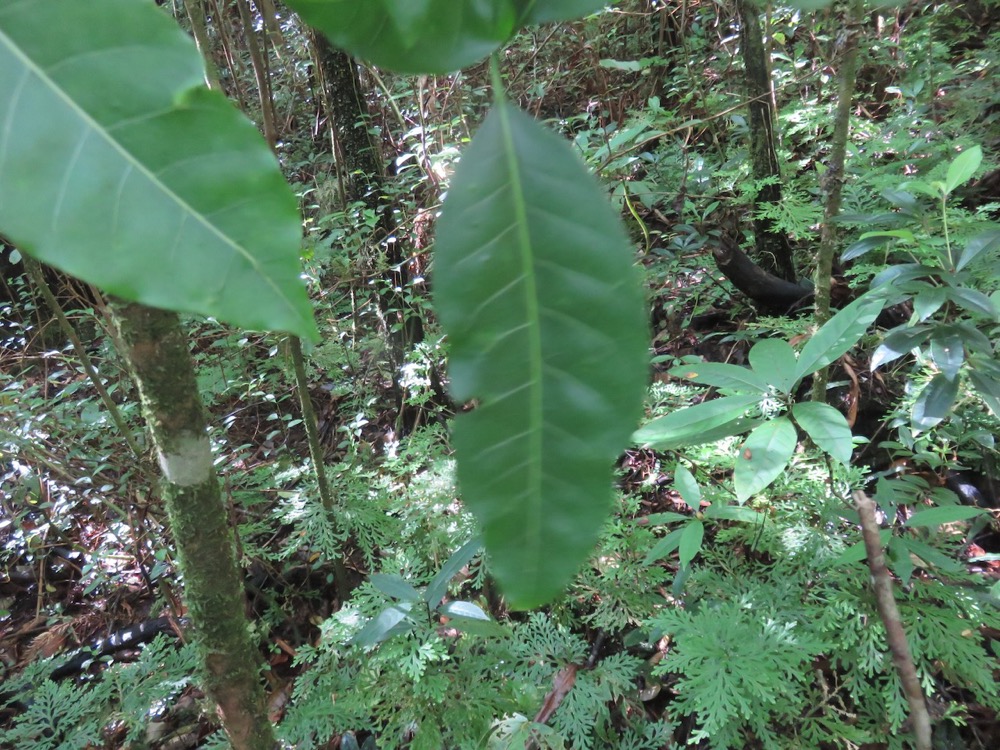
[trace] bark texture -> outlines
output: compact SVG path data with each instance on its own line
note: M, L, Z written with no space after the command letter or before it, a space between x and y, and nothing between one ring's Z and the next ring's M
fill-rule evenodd
M754 181L772 180L760 189L755 199L755 206L762 203L780 203L782 196L781 170L776 151L775 120L769 71L759 18L760 9L755 0L737 0L736 5L740 24L740 45L745 67L745 78L749 104L750 152ZM790 282L797 280L792 250L787 236L776 227L771 219L756 217L753 221L758 264L770 273Z
M238 750L272 750L276 746L273 730L267 718L260 678L261 659L247 628L244 593L235 555L234 544L213 463L203 408L186 339L176 314L134 303L112 302L111 309L126 361L138 386L144 414L163 475L162 493L178 554L178 561L185 585L185 601L203 664L205 689L215 702L232 746Z
M814 293L810 285L790 282L771 274L760 267L741 250L736 242L724 235L712 251L716 263L721 272L732 282L734 286L761 307L770 312L784 314L803 302Z

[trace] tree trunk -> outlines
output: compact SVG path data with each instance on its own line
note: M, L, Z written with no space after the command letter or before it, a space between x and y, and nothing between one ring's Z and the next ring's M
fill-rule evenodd
M754 199L755 207L762 203L779 203L782 199L781 171L776 152L775 127L775 115L772 103L772 90L759 18L759 8L754 0L737 0L736 4L740 28L740 44L745 66L745 76L749 105L750 150L753 179L758 182L770 180L769 184L763 185ZM775 227L772 219L754 218L754 230L758 264L767 271L789 282L796 280L792 249L786 235Z
M321 33L312 32L312 43L322 81L322 89L337 150L337 160L341 166L347 191L346 202L361 201L378 216L377 237L385 251L386 273L378 296L380 309L386 319L393 367L399 369L408 348L422 339L422 322L418 315L410 315L405 300L406 288L409 282L406 245L396 234L396 228L390 205L383 200L384 167L378 144L373 143L365 125L369 115L356 64L348 54L333 47Z
M838 233L835 221L840 212L847 146L858 64L858 43L864 11L863 0L853 0L850 8L843 41L842 60L839 72L838 98L833 131L830 157L822 181L826 196L815 279L816 296L815 301L815 323L817 327L822 326L831 316L831 298L833 263L838 247ZM817 401L825 401L828 378L828 368L823 368L814 375L811 399Z
M185 585L185 601L202 662L206 692L217 704L225 730L235 750L273 750L277 743L266 714L260 676L261 660L248 631L242 583L235 556L234 544L213 463L204 415L187 342L175 313L117 300L110 305L126 361L139 389L142 407L163 475L162 493L177 550L179 567Z
M268 144L273 150L277 143L278 137L273 102L266 58L267 51L265 46L261 45L256 33L249 5L249 0L236 0L251 61L258 89L263 135Z

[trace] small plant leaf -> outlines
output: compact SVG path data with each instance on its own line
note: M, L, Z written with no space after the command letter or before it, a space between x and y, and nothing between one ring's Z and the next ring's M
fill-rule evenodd
M815 402L796 403L792 408L792 415L794 419L818 447L843 464L849 465L853 451L852 433L845 417L835 408L827 404Z
M449 584L455 577L475 556L482 548L482 541L478 538L474 538L465 544L448 559L428 586L425 595L428 606L432 609L436 608L447 593Z
M792 422L786 417L779 417L763 424L753 430L740 448L736 460L734 479L737 501L742 503L771 484L783 471L794 452L797 445L796 431Z
M701 498L701 492L697 482L693 474L683 464L678 464L675 469L674 476L674 485L677 490L686 504L694 510L698 510Z
M995 250L1000 244L1000 230L991 230L974 237L967 242L958 262L956 266L956 271L961 271L978 257L981 253Z
M679 550L679 562L681 567L687 567L696 555L700 552L704 536L704 524L699 519L693 519L684 526L680 537L678 546Z
M952 329L940 329L933 332L930 341L930 351L931 357L936 365L948 379L955 379L965 359L965 355L962 337Z
M679 547L681 539L685 526L674 530L658 541L650 550L644 560L643 564L647 566L670 555Z
M463 500L479 520L494 572L511 605L518 608L536 607L555 596L586 559L611 506L613 466L640 416L645 390L649 341L645 305L631 245L607 197L566 142L508 103L496 104L467 150L455 174L438 224L435 251L436 310L450 341L450 385L457 402L477 401L474 409L455 418L453 437Z
M413 622L408 619L410 611L409 605L397 605L383 610L374 618L367 623L351 640L351 644L366 648L370 648L395 635L404 633L413 628Z
M905 587L909 585L909 582L915 567L910 555L910 551L899 537L891 537L888 544L888 563L892 571L900 580L901 585Z
M866 547L863 540L851 546L835 558L829 562L830 567L837 567L843 565L859 562L866 559L867 555ZM890 529L883 529L879 531L880 545L883 549L892 537L892 533Z
M960 505L928 508L917 512L908 519L904 525L912 528L921 527L919 528L934 527L954 522L968 520L984 513L985 509Z
M395 575L379 574L372 574L369 579L373 586L384 594L402 601L414 603L422 600L421 594L411 585L399 576Z
M703 510L703 518L714 520L727 520L744 522L749 523L758 523L764 520L765 516L752 508L741 506L724 505L718 503L714 503Z
M789 393L795 384L794 378L797 364L797 356L789 343L781 339L773 338L757 342L750 350L748 357L752 370L766 382L782 393Z
M925 386L915 401L911 415L911 421L914 428L918 430L927 430L939 424L950 412L958 393L958 378L949 378L943 373L939 373Z
M914 313L918 321L922 322L935 313L944 303L948 297L947 290L943 287L934 287L928 286L920 291L913 299L913 305Z
M902 537L901 541L911 554L916 556L925 563L947 573L958 573L963 572L964 568L962 564L940 552L931 546L910 537Z
M871 358L870 367L872 371L907 354L924 343L930 337L932 330L929 326L917 326L910 328L902 326L889 332Z
M318 339L310 303L300 276L301 223L295 198L281 174L278 163L256 129L221 94L202 87L203 61L193 42L153 3L131 1L9 0L0 6L0 230L25 252L120 297L158 307L207 315L248 328L288 331L312 340Z
M975 314L987 317L991 320L997 320L997 309L990 297L977 290L962 286L949 286L947 290L948 297L958 305Z
M795 381L828 365L838 359L857 343L877 317L884 305L884 299L878 296L864 295L839 311L816 332L805 345L799 355L797 363Z
M675 377L682 378L696 383L743 392L765 393L768 389L768 384L766 380L754 371L744 367L722 363L701 362L682 365L671 369L670 374Z
M739 418L752 406L759 402L759 395L723 397L682 409L648 423L633 434L633 442L639 446L665 450L671 450L681 447L700 444L705 433L716 428L732 423ZM738 434L738 430L727 434Z
M945 182L945 192L950 194L959 186L971 179L982 163L983 155L981 147L976 145L960 153L949 165Z

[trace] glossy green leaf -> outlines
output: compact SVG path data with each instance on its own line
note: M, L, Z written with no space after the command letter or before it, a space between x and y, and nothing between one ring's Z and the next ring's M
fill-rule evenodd
M846 419L838 410L827 404L816 402L802 402L792 406L792 417L819 448L827 453L836 460L846 465L850 463L853 451L852 434Z
M734 423L752 406L760 401L759 395L723 397L678 410L667 415L654 420L641 428L633 434L632 440L636 445L663 450L670 450L703 442L705 434L717 428L728 425L742 426L747 423ZM714 440L727 435L738 434L740 430L713 437Z
M946 573L957 573L964 572L964 566L931 546L911 537L903 537L901 541L911 554L916 556L925 563Z
M704 518L714 520L728 520L749 523L760 523L765 519L765 515L749 507L724 505L715 502L703 511Z
M678 366L669 370L672 376L685 379L696 383L744 392L749 391L762 394L768 391L768 383L758 374L748 368L722 363L700 362Z
M447 593L449 584L455 577L475 556L482 548L482 541L478 538L474 538L457 550L445 563L428 586L425 595L428 606L435 609Z
M411 585L398 575L376 574L372 574L369 579L372 584L376 589L389 596L403 601L412 602L417 602L422 600L421 594Z
M915 316L919 322L923 322L937 311L944 303L948 298L947 290L943 287L925 286L913 299L913 307Z
M925 386L917 398L912 409L911 420L913 427L918 430L927 430L939 424L950 412L958 393L958 378L949 378L940 372Z
M771 484L785 469L797 445L797 437L795 427L787 417L779 417L763 424L752 431L739 449L734 470L734 480L737 500L742 503Z
M870 362L870 367L872 371L909 353L915 348L920 346L929 339L932 329L927 326L918 326L910 328L905 326L901 326L889 332L874 353Z
M607 0L534 0L527 3L529 7L525 20L525 24L535 24L554 21L570 20L588 15L608 5Z
M970 380L986 406L995 417L1000 417L1000 380L986 374L971 370L969 373Z
M749 362L754 372L767 383L782 393L789 393L795 384L795 376L797 364L797 356L789 343L781 339L774 338L761 340L752 347L748 355Z
M959 505L950 506L929 508L919 511L910 517L904 524L908 527L935 527L945 524L968 520L987 512L981 508Z
M993 229L983 233L974 237L967 242L956 266L956 270L960 271L970 264L981 254L985 252L993 252L1000 248L1000 230Z
M679 463L675 468L674 477L674 482L675 488L681 496L685 503L694 510L698 510L701 498L701 492L697 482L694 476L689 469Z
M365 648L370 648L393 636L407 632L413 628L414 624L409 618L411 603L405 603L384 609L364 626L351 640L351 644Z
M316 339L309 301L299 276L301 228L296 199L284 181L275 159L253 126L220 94L201 88L203 69L200 55L188 37L154 4L130 0L8 0L0 5L0 229L23 251L118 296L154 306L209 315L247 328L283 330Z
M699 519L693 519L683 527L679 540L678 548L679 552L679 562L682 568L688 566L695 556L700 552L704 536L704 525Z
M647 566L655 562L668 556L678 549L685 527L681 527L671 532L666 536L659 540L650 550L644 560L643 564Z
M511 37L523 21L528 0L365 0L290 0L287 4L309 24L325 34L332 43L363 59L385 68L407 73L447 73L475 63L486 57Z
M535 607L555 596L587 557L608 512L612 495L612 468L641 413L647 375L648 332L644 300L632 248L602 189L566 142L509 104L500 104L490 113L461 160L437 226L435 253L436 310L450 341L451 390L459 402L477 401L474 408L454 421L454 441L462 497L480 522L495 574L515 607Z
M930 354L932 359L937 366L948 379L955 379L965 359L965 355L962 337L954 329L941 329L933 331L930 341Z
M910 555L910 551L903 543L899 537L893 537L889 539L887 560L888 564L893 573L900 579L900 584L905 587L909 585L910 579L915 568Z
M950 286L947 290L948 297L958 305L975 314L987 317L992 320L997 320L997 309L990 297L977 290L962 286Z
M945 182L946 192L950 194L958 187L972 178L982 162L983 154L980 146L976 145L960 153L951 163L948 168Z
M828 365L838 359L857 343L881 311L885 301L880 297L865 295L856 300L838 312L819 329L809 340L800 352L797 364L795 381Z

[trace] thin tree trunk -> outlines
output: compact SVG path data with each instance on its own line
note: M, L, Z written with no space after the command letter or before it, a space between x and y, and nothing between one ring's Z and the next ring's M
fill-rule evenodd
M176 314L138 304L115 301L109 306L124 350L122 354L138 386L142 408L163 475L162 494L177 550L179 567L184 581L184 598L203 665L205 690L218 706L224 728L235 750L275 750L274 731L267 717L260 678L261 658L248 632L243 587L235 556L234 541L220 492L188 344Z
M382 200L384 167L377 143L373 143L364 124L370 114L364 98L356 64L349 55L333 47L321 33L313 32L311 37L318 68L322 78L322 89L338 150L338 158L346 175L347 201L361 201L378 215L378 230L385 249L385 262L389 269L383 278L383 288L379 295L379 305L387 324L392 363L396 369L401 365L407 349L422 339L422 322L418 315L410 315L404 298L408 281L406 246L400 237L393 239L396 229L390 206Z
M259 42L254 26L248 0L236 0L251 61L257 85L261 110L261 118L264 137L270 147L274 150L278 139L272 95L267 65L265 59L266 51Z
M185 0L184 4L192 29L194 39L205 65L205 78L206 84L210 89L220 91L222 90L218 74L213 58L206 20L204 0Z
M779 203L782 199L781 171L776 152L775 115L772 105L772 91L759 17L759 8L754 0L736 0L740 29L740 44L745 67L746 86L749 100L750 146L753 179L758 182L772 180L759 190L755 199L755 205L762 203ZM764 218L754 218L754 229L757 254L756 260L764 269L785 280L794 282L796 278L792 249L786 235L777 228L772 220Z
M916 670L894 596L892 580L884 558L875 511L875 504L864 492L856 491L854 497L858 513L879 616L885 628L887 640L902 687L910 708L910 716L917 750L932 750L932 733L929 715L919 677Z
M840 212L845 172L846 149L848 140L858 64L859 39L864 11L864 0L854 0L851 5L843 39L842 60L839 73L838 98L833 131L830 157L822 181L826 194L826 198L815 277L815 323L818 328L831 318L831 298L833 263L838 249L838 233L835 221ZM811 397L814 401L826 401L829 368L825 367L814 375Z

